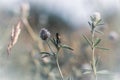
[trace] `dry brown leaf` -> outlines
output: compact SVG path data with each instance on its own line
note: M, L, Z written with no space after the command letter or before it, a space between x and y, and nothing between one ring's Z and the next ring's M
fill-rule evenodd
M10 54L11 49L15 44L17 41L21 31L21 22L18 22L17 26L13 27L12 30L11 35L11 39L8 45L7 50L8 54Z

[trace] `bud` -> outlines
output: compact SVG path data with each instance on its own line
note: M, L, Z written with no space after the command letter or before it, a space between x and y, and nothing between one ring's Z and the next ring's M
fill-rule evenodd
M95 12L92 17L94 22L98 22L101 18L101 16L99 12Z
M61 43L60 36L60 34L58 33L56 33L56 41L57 45Z
M42 40L47 40L50 36L51 35L49 31L47 29L43 28L40 30L40 36Z

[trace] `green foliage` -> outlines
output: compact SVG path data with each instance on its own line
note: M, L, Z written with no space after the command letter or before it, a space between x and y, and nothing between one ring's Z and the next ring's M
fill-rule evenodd
M51 52L52 53L47 52L40 52L40 54L52 55L55 55L57 53L53 53Z
M108 48L104 48L99 46L96 46L97 49L106 50L110 50Z
M98 60L95 55L95 49L97 48L98 49L105 50L109 50L109 49L98 46L100 43L102 39L100 39L97 35L97 38L95 38L95 33L105 34L103 32L96 30L96 26L97 27L101 25L103 25L103 23L101 23L102 21L101 17L99 13L96 13L92 16L90 16L90 20L92 21L88 21L88 23L91 29L91 39L90 41L86 35L82 35L83 37L89 45L90 47L91 45L92 53L92 60L90 62L92 70L91 73L92 71L96 79L97 80L97 68L96 67L98 63ZM90 73L88 71L85 72Z
M62 48L66 49L73 50L70 46L66 45L61 45Z
M88 39L86 35L82 35L83 37L91 47L92 43L89 39Z
M53 44L58 51L59 49L59 43L58 45L55 38L51 38L53 39L50 39Z
M96 30L95 31L95 32L101 34L105 34L103 32Z
M95 46L97 46L101 41L100 37L99 39L98 37L95 41L94 47Z
M56 36L52 38L49 37L46 41L45 39L44 42L45 40L48 46L51 51L51 53L47 52L41 52L41 54L44 54L53 56L55 58L58 69L61 77L61 80L65 79L63 77L63 76L62 72L60 68L59 61L58 63L58 58L59 52L61 48L72 50L74 50L69 46L61 43L60 36L60 34L58 33L56 33ZM53 44L57 51L57 52L53 50L52 49L50 43L49 45L49 41ZM46 29L46 31L47 31L47 30Z

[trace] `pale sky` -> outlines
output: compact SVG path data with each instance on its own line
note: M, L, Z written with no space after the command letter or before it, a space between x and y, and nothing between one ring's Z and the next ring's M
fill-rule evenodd
M70 23L70 25L76 26L76 27L82 24L86 23L89 18L90 15L95 12L100 12L103 16L104 12L105 14L107 13L108 15L112 13L115 13L115 11L119 11L120 13L120 0L27 0L25 1L30 1L36 5L40 8L44 8L47 12L57 15L64 19L66 21ZM24 0L0 0L0 6L1 10L3 8L13 11L17 13L17 10L19 13L19 9L20 5Z

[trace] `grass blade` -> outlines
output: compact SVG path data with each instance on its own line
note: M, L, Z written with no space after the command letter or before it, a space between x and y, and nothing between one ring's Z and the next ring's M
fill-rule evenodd
M67 48L65 49L74 50L72 48L67 45L61 45L62 48Z
M84 34L83 37L87 42L91 47L92 42L91 44L91 42Z
M109 49L97 46L95 47L102 50L109 50Z
M101 34L105 34L103 32L96 30L94 31Z
M100 43L101 39L97 38L95 42L94 46L96 46Z

